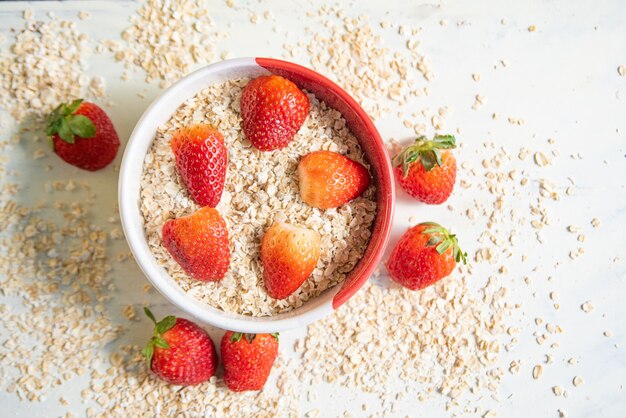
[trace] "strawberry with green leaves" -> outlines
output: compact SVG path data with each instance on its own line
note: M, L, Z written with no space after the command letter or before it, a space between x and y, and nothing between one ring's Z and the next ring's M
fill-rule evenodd
M218 358L213 341L207 333L194 323L185 319L169 316L158 322L148 308L144 308L145 313L155 325L152 337L142 352L150 369L158 376L170 384L181 385L195 385L209 380L214 374L218 364Z
M453 190L457 170L456 161L450 149L457 148L454 135L436 135L433 139L429 140L422 135L412 144L408 146L393 158L393 164L399 184L408 194L416 199L429 204L441 204L447 200Z
M452 272L458 262L466 263L466 254L460 248L456 236L450 233L447 229L436 223L426 222L417 225L407 230L395 246L387 263L387 268L391 278L395 281L408 289L415 290L426 288L447 276Z
M110 164L115 158L120 145L119 137L109 117L100 107L95 104L78 99L69 104L63 103L56 108L47 118L45 132L49 136L54 152L62 159L68 163L85 170L96 171Z
M221 352L224 369L224 381L230 390L236 392L261 390L268 378L278 353L278 334L246 334L229 331L224 334L221 343Z

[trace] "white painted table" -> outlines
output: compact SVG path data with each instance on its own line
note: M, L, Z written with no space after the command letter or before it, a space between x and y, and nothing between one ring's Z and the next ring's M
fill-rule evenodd
M431 57L436 78L431 84L431 95L421 103L433 109L449 105L455 111L448 121L449 129L463 128L458 138L465 146L457 152L457 159L480 166L483 143L490 140L514 153L523 145L532 150L559 150L550 167L523 166L536 189L540 177L556 182L561 201L549 205L552 223L542 231L545 244L540 246L532 237L514 250L528 256L527 262L510 261L505 283L522 307L510 323L522 329L514 352L501 354L500 365L505 371L513 359L521 359L522 371L515 375L506 373L497 400L486 398L478 402L483 409L493 409L504 417L557 416L557 409L564 409L569 417L620 417L626 415L626 396L622 386L626 378L626 272L624 236L626 223L626 77L619 77L617 67L626 63L626 3L619 1L585 2L581 1L417 2L367 0L345 7L348 14L367 13L370 17L422 27L422 51ZM281 56L284 36L261 25L251 25L247 9L261 13L269 7L254 1L247 2L236 15L222 1L212 1L208 9L219 29L232 31L217 51L228 50L231 56ZM114 38L127 26L127 18L137 6L133 2L34 2L30 5L38 16L51 10L59 17L76 19L79 28L93 39ZM92 73L106 76L109 96L116 104L109 112L124 142L138 118L159 89L155 85L120 81L122 68L104 55L90 57ZM33 148L25 147L11 156L14 165L26 173L23 200L34 200L50 176L89 178L101 202L98 221L104 226L115 206L117 172L110 169L91 174L80 173L49 157L53 172L37 171L30 161ZM135 263L115 264L112 274L119 291L107 307L116 321L126 323L120 311L124 305L148 302L160 316L173 310L156 292L146 296L142 289L146 282ZM421 220L437 220L459 232L463 246L473 255L474 243L462 237L478 237L481 223L457 217L443 207L412 206L406 198L400 196L394 229L395 238L408 227L410 214ZM58 395L64 394L77 414L82 410L79 393L84 380L77 379L52 392L43 403L21 402L13 395L0 391L2 416L53 416L67 410L58 406ZM335 416L350 408L359 416L362 401L371 404L368 415L381 407L375 397L326 383L319 388L319 400L301 405L301 413L320 406L324 416ZM551 340L560 343L551 365L545 366L542 378L535 382L530 375L533 364L542 363L548 348L538 345L532 335L535 317L559 323L565 331ZM308 2L279 0L270 7L279 26L294 35L306 22L302 16ZM425 404L407 398L397 412L414 416L444 416L444 399L436 396ZM23 3L0 3L0 31L21 27ZM412 135L393 114L377 123L383 137L408 138ZM565 230L569 224L581 226L586 236L583 255L572 262L566 254L577 245L574 236ZM143 342L150 335L145 321L136 324L115 344ZM449 203L456 208L469 207L476 196L458 186ZM304 329L282 334L282 349L289 355L294 340L303 335ZM562 385L570 395L566 398L553 396L551 386ZM488 98L479 111L471 108L477 93ZM579 306L589 299L596 307L592 313L584 314ZM93 17L85 22L75 18L78 10L90 11ZM568 177L574 177L573 196L564 196ZM525 213L532 200L520 198L516 208ZM561 309L555 310L548 294L556 291ZM390 48L403 48L394 36L384 40ZM574 389L571 382L576 374L584 378L585 384ZM524 118L524 126L509 124L506 117ZM595 217L603 223L595 230L589 223ZM126 244L118 240L113 250L122 250ZM579 362L572 367L565 363L572 356ZM472 80L471 73L481 73L480 83ZM524 285L523 276L532 278L532 285ZM604 330L613 332L611 339L603 336ZM215 339L221 336L220 330L211 331ZM536 32L529 33L528 26L536 25ZM555 145L547 144L547 138L555 138ZM497 121L491 120L494 112L500 116ZM519 168L513 158L511 169ZM1 303L18 303L0 298ZM569 158L580 153L583 159ZM404 109L409 113L422 109ZM143 99L136 94L146 91Z

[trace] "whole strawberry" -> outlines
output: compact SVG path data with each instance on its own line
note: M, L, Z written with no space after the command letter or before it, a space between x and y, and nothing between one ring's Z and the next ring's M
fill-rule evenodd
M220 201L224 186L228 161L227 151L222 134L211 125L201 124L196 124L179 129L172 135L171 146L176 159L177 169L191 196L195 202L202 206L215 207Z
M441 204L447 200L453 190L457 170L456 161L452 152L447 150L455 147L455 137L451 135L436 135L432 140L428 140L423 136L417 138L414 144L410 145L393 158L393 162L398 182L409 195L423 202L430 204Z
M262 151L270 151L283 148L290 143L306 119L309 108L309 101L307 96L291 81L276 75L261 76L250 81L243 90L241 98L241 112L243 123L243 130L246 137L256 148Z
M222 279L228 270L230 259L230 252L227 227L225 222L216 209L205 207L192 214L180 218L168 220L162 228L162 236L163 244L175 260L189 276L201 281L218 281Z
M224 380L228 388L235 392L261 390L266 382L278 353L278 334L244 334L227 331L221 341L221 352L224 369Z
M363 165L340 154L329 151L318 151L310 153L303 157L298 166L299 189L302 200L312 206L321 209L326 209L338 207L361 195L369 186L371 179L369 172Z
M68 104L62 103L47 117L45 132L50 138L54 152L62 159L68 163L85 170L96 171L108 165L114 160L120 145L119 138L111 121L105 112L95 104L78 99Z
M413 290L422 289L431 285L450 274L458 262L462 260L465 265L467 254L462 252L455 235L450 234L448 230L435 223L428 222L419 224L407 230L396 245L387 263L387 269L392 279L407 288Z
M316 266L320 255L320 239L315 232L306 228L294 226L286 223L277 222L266 231L261 241L261 260L263 267L264 284L268 294L275 299L284 299L296 291L311 274Z
M218 358L213 341L205 331L192 322L185 319L168 316L158 323L149 308L144 308L144 312L155 324L153 336L142 351L142 355L146 358L147 364L156 375L171 384L180 385L195 385L206 381L213 376L218 364Z

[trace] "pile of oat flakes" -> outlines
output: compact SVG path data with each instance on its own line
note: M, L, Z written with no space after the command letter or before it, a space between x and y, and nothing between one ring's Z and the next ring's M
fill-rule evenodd
M23 14L24 26L15 36L15 41L9 49L4 49L0 54L0 89L11 94L3 93L0 97L0 109L4 109L17 121L46 114L64 100L87 96L101 98L105 95L105 80L100 76L90 77L84 73L87 66L86 62L92 52L88 36L78 31L75 22L56 19L52 13L47 20L35 20L31 9L26 9Z
M57 180L35 185L48 192L40 202L20 202L21 177L12 167L8 154L39 135L27 130L0 140L0 178L2 185L0 196L0 387L25 401L44 401L50 388L61 387L79 376L89 380L89 388L81 392L87 416L130 416L144 413L147 407L160 416L183 411L184 416L212 412L219 416L298 415L299 386L323 380L380 394L384 414L392 415L398 403L409 396L422 400L439 393L448 399L448 407L493 417L493 412L473 410L466 399L486 393L496 397L499 382L506 373L518 373L521 365L515 360L506 371L497 365L501 353L515 346L519 330L507 323L508 314L519 307L506 291L507 270L503 261L511 257L517 241L532 238L543 244L541 229L550 223L549 203L563 198L554 183L530 173L552 163L558 155L547 156L528 149L505 150L488 141L482 145L483 163L477 167L461 163L459 187L477 194L471 206L447 209L483 227L483 235L463 238L466 243L477 242L472 263L424 292L409 292L375 279L335 314L309 327L306 337L295 344L299 360L279 360L269 386L262 392L235 396L227 391L218 377L200 386L183 389L167 385L148 374L135 346L115 346L110 356L103 355L102 347L116 339L128 326L114 321L107 305L116 292L111 273L111 241L120 237L115 214L109 225L93 220L95 197L89 181ZM329 21L339 17L341 25L329 23L325 34L309 33L295 45L285 45L285 57L308 57L312 67L338 81L360 100L374 118L389 113L390 107L377 99L385 97L401 107L410 97L430 94L428 82L434 75L415 38L421 30L361 17L347 17L341 9L323 8L308 15ZM9 51L3 51L0 61L0 86L13 94L0 97L0 106L21 121L31 114L36 118L62 99L85 95L104 96L102 78L89 79L84 73L90 49L85 35L78 32L71 22L49 17L36 21L28 10ZM127 68L142 67L149 80L171 81L212 56L218 37L208 29L212 23L196 2L164 2L152 0L143 3L121 43L104 43ZM425 123L414 123L419 117L427 119L433 129L441 129L449 113L447 108L395 115L417 133L424 133ZM408 38L405 52L384 49L376 29L395 30ZM547 324L537 317L537 343L556 348L550 337L563 331L558 324ZM585 237L578 225L569 229L578 238L569 258L582 256ZM197 26L171 28L172 18L199 19ZM385 384L393 380L401 381L407 390L392 394L384 392ZM528 199L529 213L514 212L512 199ZM548 363L527 369L528 375L538 379ZM195 51L188 39L208 41L206 50ZM40 102L32 87L46 88L48 101ZM404 77L415 81L410 88L398 81ZM135 317L132 305L124 309L127 318ZM163 49L180 52L174 61ZM1 128L11 126L6 116L0 120ZM350 54L342 55L344 42L350 46ZM507 168L515 159L521 170ZM549 296L559 310L557 294ZM519 118L509 118L512 124L522 125ZM136 37L138 28L145 27L145 32ZM581 309L592 311L591 302ZM556 385L554 395L564 392ZM538 181L538 190L528 178ZM59 404L69 404L62 396ZM319 415L314 409L307 416Z
M188 73L198 65L212 62L215 54L215 45L228 34L223 32L219 33L212 30L215 25L211 18L205 2L201 0L182 0L167 2L160 0L146 0L130 18L131 26L121 33L122 40L105 40L99 45L99 49L106 49L112 53L115 60L124 64L125 70L121 79L128 80L133 72L139 69L145 71L145 82L159 81L159 87L164 88Z

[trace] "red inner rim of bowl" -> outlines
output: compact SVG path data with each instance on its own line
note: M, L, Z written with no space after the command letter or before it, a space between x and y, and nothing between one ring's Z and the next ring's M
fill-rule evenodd
M370 276L380 261L389 237L393 213L394 190L393 179L393 174L386 148L376 128L370 118L355 100L339 86L325 77L305 67L288 62L269 58L256 58L256 63L271 72L289 79L301 88L313 93L328 105L341 113L345 119L348 127L358 140L371 167L376 188L377 202L377 212L370 240L363 256L354 268L346 277L339 292L333 297L333 309L336 309L356 293Z

